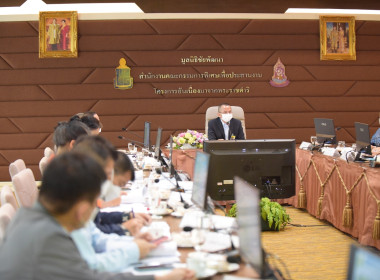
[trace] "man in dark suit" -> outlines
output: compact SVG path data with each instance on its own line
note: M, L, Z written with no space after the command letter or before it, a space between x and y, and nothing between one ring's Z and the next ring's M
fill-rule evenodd
M242 125L240 120L234 119L232 115L231 105L225 103L218 106L218 117L215 119L209 121L208 126L208 140L244 140L245 137Z

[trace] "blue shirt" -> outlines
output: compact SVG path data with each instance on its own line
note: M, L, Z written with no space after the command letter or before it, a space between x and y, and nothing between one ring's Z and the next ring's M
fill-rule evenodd
M122 271L131 264L138 262L140 255L139 249L137 245L133 240L133 237L123 236L119 236L115 234L106 234L100 231L92 221L87 226L72 232L71 236L75 243L83 259L85 259L91 269L101 271L118 272Z
M380 144L380 127L372 137L371 140L371 145L378 146L379 148Z

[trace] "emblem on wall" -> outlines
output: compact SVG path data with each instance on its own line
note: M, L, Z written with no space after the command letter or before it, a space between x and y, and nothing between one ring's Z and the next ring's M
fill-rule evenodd
M270 82L270 84L274 87L283 87L287 86L290 82L287 78L287 77L285 73L285 67L281 61L279 57L275 65L274 66L272 79Z
M114 88L116 89L120 89L124 90L125 89L129 89L133 87L133 78L130 77L130 69L126 64L126 60L122 57L119 61L119 66L115 69L115 73L116 75L114 79Z

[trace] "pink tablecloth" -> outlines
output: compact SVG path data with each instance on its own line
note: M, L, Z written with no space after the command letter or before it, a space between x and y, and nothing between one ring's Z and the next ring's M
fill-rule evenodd
M307 204L306 209L309 213L318 218L326 220L340 230L357 238L360 244L373 246L380 249L380 240L374 240L372 236L373 227L377 211L377 204L376 200L380 201L380 169L376 168L369 168L367 164L349 163L343 160L330 157L317 153L311 154L311 152L297 149L296 156L296 163L299 173L296 174L296 196L288 199L278 200L281 203L288 203L298 208L298 195L300 188L300 177L304 176L303 184L306 195ZM351 203L353 211L353 219L351 227L343 225L343 211L347 202L346 189L351 191ZM318 199L321 199L321 212L318 211ZM324 183L324 194L322 195L322 186Z
M199 149L189 149L185 150L173 150L172 161L173 159L173 165L176 169L178 171L182 171L188 174L191 179L193 179L194 168L196 153L198 151L202 151ZM169 152L168 148L163 150L165 156L169 157Z

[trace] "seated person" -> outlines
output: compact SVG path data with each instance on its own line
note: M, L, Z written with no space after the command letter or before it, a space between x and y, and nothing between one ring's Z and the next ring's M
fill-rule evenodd
M77 120L82 122L86 125L87 125L90 130L92 135L96 135L100 134L102 127L103 127L99 117L95 112L86 112L84 113L77 113L76 115L72 116L70 120Z
M208 126L208 140L244 140L245 138L243 128L240 120L234 119L232 115L231 105L225 103L218 106L218 117L215 119L209 121Z
M68 122L59 122L54 131L53 138L53 142L55 146L55 154L58 155L66 151L71 150L77 138L82 135L89 135L90 131L88 127L82 122L73 120Z
M103 232L108 233L116 233L120 235L124 235L128 232L132 235L138 234L143 225L151 223L151 217L144 213L103 212L100 212L96 217L95 222L96 226ZM120 197L122 193L120 188L126 185L130 181L134 181L134 168L132 163L129 158L125 153L118 151L117 153L117 157L114 168L113 185L112 189L108 192L113 192L115 196ZM98 205L107 205L107 201L102 200L98 201ZM117 204L118 206L121 202L121 198ZM115 199L110 202L115 202ZM137 218L134 221L133 218Z
M0 274L2 280L25 279L31 278L40 280L51 279L57 280L70 279L92 280L99 279L157 279L191 279L194 275L191 271L184 269L174 270L167 275L157 276L135 276L128 274L92 271L81 257L70 235L72 231L81 228L89 219L96 203L96 199L100 192L100 187L105 177L102 167L94 160L82 154L69 152L56 157L47 167L43 175L41 188L37 203L31 208L20 208L9 227L0 249Z
M155 247L151 242L151 236L148 234L140 234L140 230L144 223L137 218L131 219L124 223L126 225L126 229L121 228L119 224L115 224L109 225L110 232L114 232L120 235L125 235L126 230L134 235L134 239L124 236L124 239L113 234L106 234L100 231L94 223L93 219L98 220L100 213L96 213L90 222L84 227L78 230L73 231L71 235L81 255L89 264L90 268L102 271L121 271L131 264L139 261L139 259L144 257ZM78 139L73 147L73 151L84 153L98 162L103 168L109 181L112 173L114 161L113 154L115 152L112 145L105 139L99 136L86 136ZM108 242L113 242L118 239L128 241L128 246L123 246L115 250L107 251ZM145 218L144 216L139 218Z

